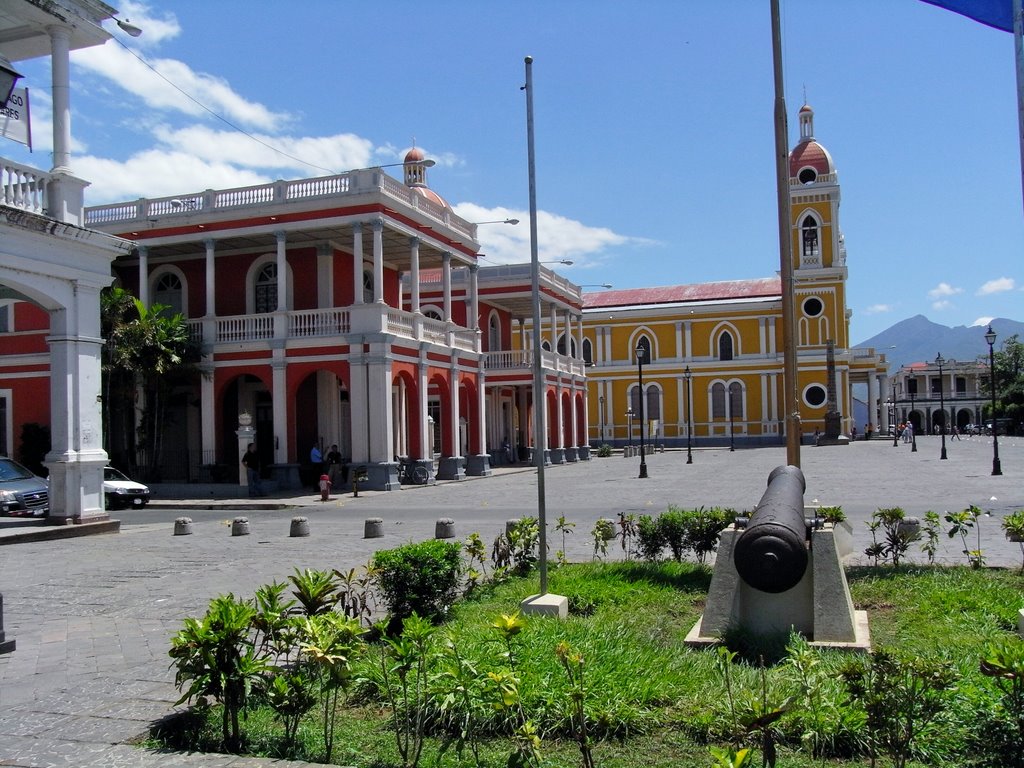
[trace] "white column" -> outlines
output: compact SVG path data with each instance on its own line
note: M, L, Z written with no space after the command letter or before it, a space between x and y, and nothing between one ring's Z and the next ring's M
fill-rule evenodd
M204 240L205 250L205 316L210 317L216 317L215 295L216 282L215 273L215 242L212 238Z
M683 377L676 378L677 388L677 395L676 399L677 407L677 434L683 435L686 417L685 408L684 391L685 381Z
M583 316L582 313L578 316L578 355L579 359L584 360L583 348L584 336L584 329ZM592 350L592 356L594 353L593 348Z
M877 414L885 409L879 404L879 393L878 378L876 374L870 373L868 377L868 422L876 432L878 428L878 421Z
M759 334L759 346L758 350L760 354L767 354L766 319L767 318L763 317L758 318Z
M566 310L564 316L565 353L567 357L574 358L578 356L573 354L572 347L573 336L570 311Z
M353 304L360 304L364 303L363 289L363 249L362 226L361 222L356 222L352 225L353 235Z
M420 272L419 251L420 241L418 237L409 237L410 255L411 311L414 313L420 313Z
M563 386L560 380L556 386L556 418L557 422L556 437L555 444L551 447L561 449L565 449L565 417L563 401Z
M443 320L446 322L451 322L452 316L452 298L451 275L451 253L445 252L442 256L442 277L443 299Z
M479 307L478 284L478 266L472 263L469 267L470 284L469 288L468 317L467 327L474 330L479 329Z
M550 344L552 353L557 353L557 337L558 333L557 322L557 308L553 302L550 306L549 320L550 332Z
M684 324L685 346L686 351L685 355L685 359L690 362L693 358L692 329L692 321L685 321Z
M679 321L675 322L676 338L676 357L681 360L684 356L683 333L683 323Z
M334 265L331 246L325 244L318 246L317 255L317 294L318 308L334 307L334 281L333 277Z
M139 262L139 293L138 298L145 308L150 308L149 291L149 279L148 250L147 246L141 245L138 246Z
M373 221L373 294L375 303L384 303L383 240L383 220L379 218Z
M418 367L417 405L419 424L419 460L433 459L432 447L428 425L428 366L424 351ZM442 425L435 425L435 429L439 429Z
M71 141L70 81L69 70L70 31L67 27L55 25L47 28L51 44L52 124L53 146L53 167L50 172L71 173L70 157Z
M760 376L761 392L761 420L766 423L770 420L768 393L768 383L769 379L768 375L763 374Z
M477 422L476 426L478 445L478 454L488 454L487 424L489 420L487 417L487 403L485 381L484 359L482 357L479 364L477 383ZM475 275L476 266L470 267Z
M883 437L888 436L890 421L889 407L886 406L884 402L881 402L879 410L880 416L880 432ZM891 390L888 383L888 376L884 374L879 377L879 384L880 394L884 397L891 397Z
M398 292L397 295L397 308L404 310L404 300L403 277L403 273L400 269L397 273Z
M274 441L274 463L278 464L287 463L288 435L286 372L288 363L282 358L272 361L272 414Z
M453 353L450 369L450 405L449 410L452 441L452 456L461 456L460 439L460 420L459 397L460 392L459 381L458 361L457 354Z
M580 437L577 430L578 423L577 414L577 407L574 387L570 387L570 411L569 415L570 421L570 447L577 447L581 444Z
M202 464L213 463L216 452L216 423L215 416L216 406L214 386L214 372L212 363L207 363L202 366L202 371L208 375L199 376L200 386L201 436Z
M368 378L369 444L369 461L376 463L393 462L393 450L392 389L391 362L383 357L379 351L373 350L374 358L367 363L366 369ZM373 344L370 348L375 348L382 345Z
M286 234L282 231L275 232L276 242L277 291L277 312L283 312L287 310L288 281L287 272L286 245Z

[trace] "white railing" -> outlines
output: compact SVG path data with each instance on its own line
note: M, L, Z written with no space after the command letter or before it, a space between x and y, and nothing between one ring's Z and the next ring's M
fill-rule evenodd
M47 206L46 188L50 179L49 175L39 170L0 158L0 204L40 214L45 213Z
M447 344L447 334L448 326L445 322L436 320L429 318L424 318L422 322L422 340L441 345Z
M467 351L475 351L478 334L475 330L463 330L454 330L453 337L453 347Z
M490 352L486 353L485 366L485 370L509 369L530 368L532 364L532 354L527 350L503 350Z
M387 332L396 335L408 338L414 338L414 329L413 316L410 314L398 309L389 309L387 313Z
M447 209L415 193L402 182L391 177L379 169L364 169L331 176L269 183L225 190L183 194L171 197L148 199L85 208L85 225L128 223L164 217L175 218L197 213L210 213L223 210L265 206L269 204L286 205L321 199L325 199L377 192L403 202L442 224L468 236L472 236L473 225L457 216Z
M350 318L347 310L336 308L303 310L291 312L288 317L288 333L290 337L311 337L332 336L350 333Z
M215 342L244 342L271 339L274 334L274 320L273 315L267 314L224 317L217 318L215 322Z

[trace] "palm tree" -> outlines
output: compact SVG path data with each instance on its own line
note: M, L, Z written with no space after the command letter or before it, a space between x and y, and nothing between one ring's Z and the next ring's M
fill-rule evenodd
M133 465L137 454L145 456L151 473L158 474L161 461L163 428L167 407L168 394L175 385L191 379L198 370L199 348L190 338L188 325L182 313L168 314L169 306L157 304L147 307L139 300L119 287L105 292L103 304L104 322L107 343L104 367L108 397L124 407L124 414L134 414L136 394L141 395L142 409L136 429L136 441L131 440L130 428L135 419L125 417L125 446L130 449L135 442L136 451L129 451L129 462ZM111 415L111 405L105 401L107 429Z

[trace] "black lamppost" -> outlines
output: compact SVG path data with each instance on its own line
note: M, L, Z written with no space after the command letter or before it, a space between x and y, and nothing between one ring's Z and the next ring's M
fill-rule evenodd
M627 417L627 446L631 448L632 432L632 422L633 412L631 407L627 407L626 415Z
M735 388L737 385L735 381L729 384L729 409L730 431L730 450L732 453L735 449L734 444L734 421L735 399Z
M947 454L945 437L946 429L946 413L944 407L943 364L946 362L940 352L935 360L939 373L939 383L940 409L942 416L940 427L941 437L941 449L940 460L947 460Z
M688 365L684 371L684 377L686 385L685 395L686 401L687 439L687 464L692 464L691 435L692 437L692 401L691 388L692 372Z
M892 418L893 440L893 447L898 447L898 420L896 398L896 383L894 379L892 383Z
M640 463L639 478L643 479L648 477L648 473L645 458L644 431L645 414L644 410L645 402L643 385L642 370L646 351L644 345L638 345L635 351L637 356L639 393L640 448Z
M989 346L991 398L992 411L991 415L993 427L993 460L992 475L1002 475L1001 466L998 450L998 422L996 418L996 374L994 366L994 351L993 346L997 336L990 324L984 337Z
M605 396L599 396L599 428L600 432L599 437L599 445L604 443L604 414Z
M910 420L912 425L912 419L915 409L915 401L916 393L915 389L911 389L909 394L911 399L911 415ZM912 441L912 445L911 452L917 452L916 439L917 429L912 427L911 429ZM916 386L916 378L915 380L915 388Z

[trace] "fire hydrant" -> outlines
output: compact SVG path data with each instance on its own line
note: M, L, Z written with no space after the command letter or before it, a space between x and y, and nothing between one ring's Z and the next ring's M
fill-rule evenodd
M332 484L328 474L322 474L319 481L319 485L321 494L321 501L325 502L329 500L329 496Z

